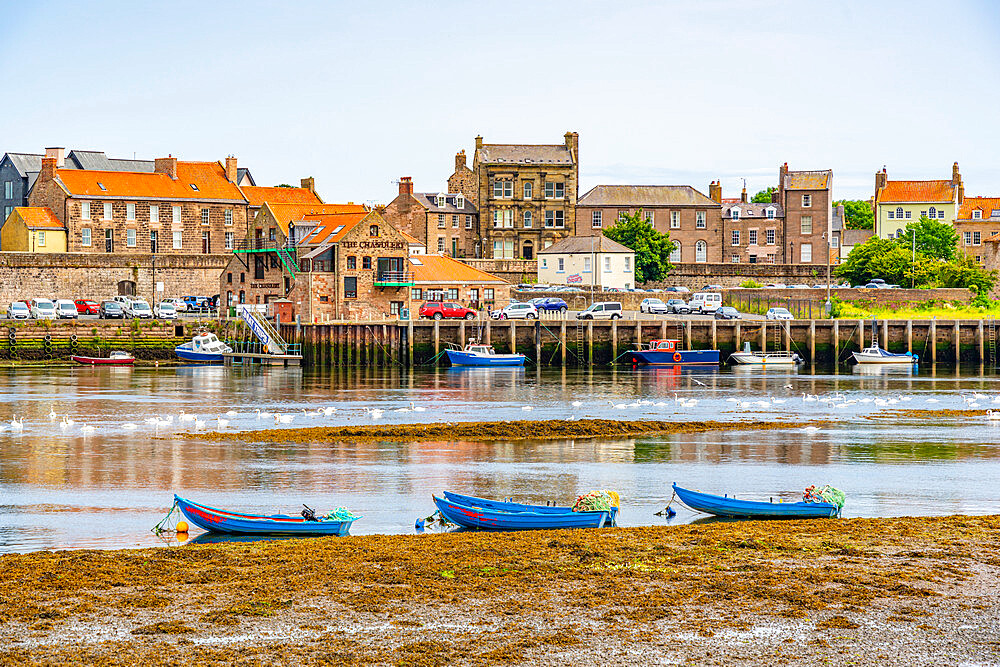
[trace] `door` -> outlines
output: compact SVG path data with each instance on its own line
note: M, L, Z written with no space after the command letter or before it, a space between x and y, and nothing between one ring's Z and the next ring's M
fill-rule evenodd
M202 231L202 252L205 254L209 254L211 251L210 232L206 231Z
M531 241L525 241L522 248L522 259L529 260L533 259L533 245Z
M105 229L105 247L106 253L110 253L114 252L113 233L113 229Z
M401 274L403 270L403 258L395 257L390 258L377 258L377 276L382 277L389 273Z
M150 230L150 252L154 254L158 252L158 231L154 230Z

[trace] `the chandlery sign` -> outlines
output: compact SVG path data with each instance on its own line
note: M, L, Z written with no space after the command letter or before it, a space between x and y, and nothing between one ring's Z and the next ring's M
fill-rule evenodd
M362 241L360 242L346 241L341 244L344 249L404 249L408 248L408 242L404 241Z

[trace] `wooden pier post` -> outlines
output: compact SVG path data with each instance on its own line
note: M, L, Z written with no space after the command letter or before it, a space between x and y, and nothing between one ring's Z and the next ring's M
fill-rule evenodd
M642 322L637 317L635 328L635 342L637 345L637 349L641 349L643 341L642 336ZM617 359L617 353L612 357ZM615 347L617 348L617 344Z
M660 339L666 339L667 335L667 324L666 320L662 320L660 327Z
M864 320L858 320L859 340L859 350L863 350L865 346L865 333L864 335L865 324Z
M618 335L617 328L617 320L613 319L611 321L611 333L612 355L612 359L617 360Z
M932 318L930 325L929 336L931 340L931 356L932 364L936 364L937 358L937 345L936 324L936 320Z
M534 323L535 362L537 366L541 366L542 360L541 356L542 352L541 337L541 321L536 319Z
M560 338L561 360L561 365L563 369L565 369L567 358L567 350L566 346L567 342L567 327L565 318L561 321L560 328Z
M982 319L980 319L977 326L976 335L976 341L978 352L978 361L981 365L985 363L984 333L984 323Z
M711 350L718 350L717 325L717 320L713 319L711 322Z
M735 351L739 351L741 348L741 320L735 320L734 339Z
M690 350L693 349L693 329L691 320L686 320L685 333L686 341L684 342L685 348Z
M407 321L407 352L408 364L412 369L414 362L414 324L412 318Z
M434 355L435 362L435 366L438 366L440 363L438 356L439 355L440 339L440 326L439 328L440 320L434 320L433 327Z
M588 362L588 366L593 366L593 320L589 320L587 324L587 347L588 349L587 354Z
M839 327L839 320L835 319L833 321L833 337L834 359L834 363L838 365L840 356L839 351L840 342Z
M783 321L784 327L784 331L785 351L790 353L791 343L791 321L786 320Z
M514 319L509 320L510 326L510 351L513 355L517 353L516 346L516 324Z
M809 359L810 363L815 363L816 324L815 320L810 320L809 335Z
M882 325L882 344L884 349L889 350L890 346L888 323L888 319L884 319Z
M767 324L766 320L761 322L760 337L760 348L761 352L767 352L767 341L766 334Z
M955 348L954 353L956 365L960 363L961 358L960 357L961 352L960 345L960 320L955 320L953 329L954 347Z
M491 325L492 319L488 319L486 322L485 333L485 339L484 343L487 345L491 345Z
M913 350L912 342L913 328L913 324L912 319L907 320L906 328L907 352L912 354Z
M460 347L464 349L466 344L466 333L465 320L461 320L459 324L459 343Z

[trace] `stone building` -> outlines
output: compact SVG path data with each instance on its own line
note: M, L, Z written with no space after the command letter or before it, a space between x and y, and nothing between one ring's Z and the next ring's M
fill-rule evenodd
M785 263L827 265L831 245L832 205L833 201L832 188L833 175L832 170L790 171L786 162L779 169L777 199L784 212L783 254Z
M445 301L459 303L472 309L491 309L505 306L510 300L510 284L502 279L447 256L433 254L411 254L408 260L408 268L413 274L413 286L411 290L411 316L415 317L420 304L427 301Z
M49 208L35 207L15 207L0 232L0 247L1 251L51 253L61 253L66 251L66 229Z
M885 167L875 174L875 192L873 201L875 221L875 234L881 238L892 238L902 235L907 224L918 220L922 217L943 221L954 222L964 198L964 186L957 162L954 162L951 180L895 181L889 181Z
M248 203L247 222L254 220L262 205L266 202L277 204L305 204L314 205L323 203L316 192L314 179L310 177L301 179L301 187L283 187L241 186L240 189Z
M540 250L537 272L539 283L557 285L574 285L585 287L628 289L635 287L635 254L633 250L600 234L599 236L572 236L561 240L548 248Z
M612 226L620 216L641 211L644 218L650 222L657 231L668 234L675 247L671 257L671 262L722 262L723 258L719 240L722 234L720 204L688 185L598 185L579 198L576 217L576 236L602 235L604 230Z
M480 245L483 257L533 259L539 250L575 233L579 154L578 133L567 132L561 145L485 144L481 136L476 137L476 148L471 170L466 164L464 152L457 153L455 170L448 182L448 192L460 193L475 205L481 221Z
M718 237L719 253L724 263L783 263L783 246L785 222L783 207L779 202L777 192L772 197L773 202L763 203L749 202L745 186L739 198L722 198L721 182L713 181L710 185L711 198L721 203L721 220L722 232ZM706 261L696 257L696 261Z
M45 157L28 199L32 206L48 207L66 227L69 252L121 254L216 254L232 252L236 238L246 230L247 202L238 185L237 158L227 157L224 164L217 162L189 162L170 157L155 159L153 172L117 172L59 168L58 157Z
M988 249L985 245L985 240L1000 233L1000 198L994 197L964 197L960 205L954 223L955 230L959 235L958 247L980 264L985 264Z
M408 177L401 177L399 184L399 194L381 212L384 218L396 228L409 234L433 252L463 258L479 257L481 252L479 216L475 206L462 192L414 193L412 179Z

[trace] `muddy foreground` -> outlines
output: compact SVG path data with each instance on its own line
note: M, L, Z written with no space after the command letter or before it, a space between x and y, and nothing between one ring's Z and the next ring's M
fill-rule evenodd
M561 665L566 664L805 664L998 664L1000 653L1000 517L966 517L722 523L604 530L378 536L187 546L142 550L50 552L0 557L0 664L206 665L211 664Z

